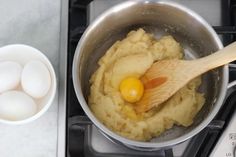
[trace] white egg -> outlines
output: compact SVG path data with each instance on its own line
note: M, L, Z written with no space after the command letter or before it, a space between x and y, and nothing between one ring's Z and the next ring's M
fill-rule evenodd
M32 98L24 93L19 91L9 91L0 95L0 118L8 120L22 120L32 116L37 113L37 106Z
M2 61L4 62L0 62L0 93L2 93L8 90L14 89L15 88L19 85L21 76L22 69L21 65L15 62L9 61Z
M49 71L45 65L42 62L38 61L29 61L24 67L22 73L21 80L21 84L22 86L24 91L31 96L35 98L41 98L47 94L50 88L51 84L51 79Z

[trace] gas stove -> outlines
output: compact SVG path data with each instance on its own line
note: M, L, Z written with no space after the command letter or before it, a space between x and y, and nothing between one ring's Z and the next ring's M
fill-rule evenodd
M236 139L236 89L233 85L229 87L227 99L225 101L220 111L211 123L207 127L194 137L180 144L168 149L156 151L138 151L130 149L122 145L109 140L96 128L84 113L76 97L73 86L72 79L72 65L75 49L80 38L87 26L100 14L105 10L114 5L123 1L124 0L89 0L85 1L71 0L69 2L68 55L67 102L67 115L66 119L67 123L67 141L66 148L68 157L121 157L125 156L130 157L155 157L205 157L209 156L214 157L235 157ZM173 0L190 8L198 13L210 23L219 35L224 45L227 45L236 40L236 29L235 25L236 19L236 1L232 0ZM230 81L236 80L236 66L232 63L230 66Z

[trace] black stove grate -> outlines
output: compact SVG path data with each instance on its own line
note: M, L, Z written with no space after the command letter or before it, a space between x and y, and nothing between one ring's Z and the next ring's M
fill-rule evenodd
M86 135L84 131L85 127L89 121L81 107L78 101L73 87L72 78L72 65L74 53L78 42L83 33L87 26L87 5L93 0L69 0L69 30L68 34L69 38L68 45L68 58L67 99L68 114L67 120L68 124L67 135L67 156L76 157L81 157L85 156L85 151L86 147L84 143L84 139ZM210 153L220 136L222 131L228 125L223 123L228 121L232 115L233 112L236 108L236 97L232 96L232 95L236 95L236 92L234 92L227 100L223 107L221 107L225 109L218 113L218 114L209 126L199 133L199 134L192 138L184 154L184 157L207 157ZM223 35L223 42L225 46L232 42L236 40L236 0L222 0L221 7L222 5L222 20L223 26L213 26L217 33ZM172 149L164 150L164 154L159 157L172 157L173 153ZM236 78L235 72L230 75L231 79L235 80ZM119 155L109 154L110 157ZM77 125L70 125L72 124L79 124ZM88 155L92 157L92 154ZM101 153L99 156L103 156Z

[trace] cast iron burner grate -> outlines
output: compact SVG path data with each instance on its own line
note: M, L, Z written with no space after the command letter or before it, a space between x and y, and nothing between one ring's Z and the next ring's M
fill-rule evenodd
M82 1L78 0L69 0L69 30L68 34L69 38L68 45L68 58L67 99L67 108L68 106L67 121L68 125L67 132L67 156L76 157L81 157L85 156L85 149L87 149L85 141L86 131L89 127L91 123L83 111L78 101L73 87L72 78L72 65L74 53L78 42L83 33L87 26L87 5L93 0L86 0ZM213 149L223 130L227 127L227 123L231 117L236 108L236 91L233 91L222 107L221 111L217 115L213 121L203 130L197 135L192 138L189 143L187 148L185 150L183 157L207 157ZM223 39L223 44L226 45L236 40L236 1L232 0L221 0L222 20L223 26L212 26L218 34L222 35ZM171 148L167 150L163 150L162 153L156 153L155 157L173 157L173 152ZM120 154L95 154L101 157L105 156L114 157L118 157ZM230 79L235 80L236 78L235 71L230 69ZM91 152L90 154L86 154L86 156L91 156L94 154ZM127 156L132 156L132 154L127 154ZM144 156L148 156L148 152L147 154Z

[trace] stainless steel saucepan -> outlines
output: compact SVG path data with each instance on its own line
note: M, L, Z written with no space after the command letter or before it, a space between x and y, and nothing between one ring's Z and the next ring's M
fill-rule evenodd
M125 37L125 35L130 31L142 27L148 32L153 34L158 37L169 34L173 36L181 44L184 49L185 55L187 59L203 57L223 47L219 38L213 29L206 21L193 11L183 6L173 2L158 0L153 1L149 0L136 0L134 1L127 1L111 8L99 16L86 30L78 43L73 62L73 82L77 97L83 109L92 122L109 138L132 148L142 150L157 150L166 147L172 146L188 139L198 133L209 124L221 107L227 91L228 79L228 67L227 65L211 71L203 76L203 82L200 89L205 95L206 101L203 107L196 117L193 124L189 127L184 127L176 126L166 132L159 137L155 138L148 142L142 142L131 140L121 136L110 130L97 119L91 111L87 103L90 87L89 80L92 74L97 68L97 63L99 59L114 42Z

